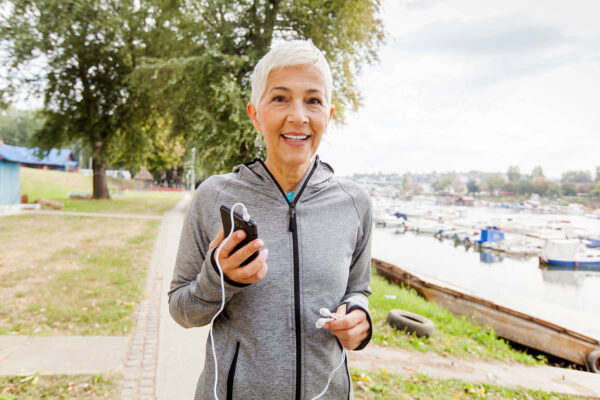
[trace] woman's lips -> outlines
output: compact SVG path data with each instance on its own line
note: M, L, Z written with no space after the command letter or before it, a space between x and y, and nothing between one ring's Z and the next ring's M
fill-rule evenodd
M289 145L294 146L302 146L309 141L310 137L310 135L300 134L282 134L281 136L284 142Z

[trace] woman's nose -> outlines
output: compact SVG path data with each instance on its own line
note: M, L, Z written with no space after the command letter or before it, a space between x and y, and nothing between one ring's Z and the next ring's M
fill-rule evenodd
M289 122L297 123L301 124L308 123L308 117L304 103L300 101L295 101L290 103L290 107L289 112L287 118Z

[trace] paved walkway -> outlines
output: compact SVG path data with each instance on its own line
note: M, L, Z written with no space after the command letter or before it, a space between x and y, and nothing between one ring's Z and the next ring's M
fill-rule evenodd
M164 214L163 217L155 215L147 215L125 214L103 213L76 212L66 211L39 210L26 210L21 212L21 214L39 214L52 215L75 216L89 217L106 218L113 218L136 219L143 219L160 220L164 218Z
M138 310L136 327L131 337L44 337L0 336L0 375L13 375L18 373L38 371L42 374L64 373L68 374L114 372L122 374L121 398L135 400L173 400L192 399L197 379L203 366L207 328L183 329L174 322L169 315L166 295L171 280L184 214L190 197L187 193L178 204L163 215L145 288L145 293ZM482 382L516 388L527 388L583 396L600 398L600 375L549 367L530 367L493 362L473 361L407 350L383 348L371 344L364 351L350 353L351 366L362 369L383 369L402 374L419 371L440 379L454 378L470 382Z

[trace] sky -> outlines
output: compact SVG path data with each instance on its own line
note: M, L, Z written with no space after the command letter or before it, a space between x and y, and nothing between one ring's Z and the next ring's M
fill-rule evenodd
M382 3L382 15L388 37L379 52L380 62L366 67L358 81L364 102L358 113L348 113L345 125L332 124L319 149L320 157L331 164L340 176L360 172L392 172L467 171L506 172L509 166L517 165L522 173L530 173L535 166L542 166L545 176L559 178L566 170L588 170L593 175L600 159L600 0L389 0Z

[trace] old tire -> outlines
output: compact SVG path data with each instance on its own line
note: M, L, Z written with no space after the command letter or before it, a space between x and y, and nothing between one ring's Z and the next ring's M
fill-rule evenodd
M588 370L595 373L600 373L600 349L598 349L590 352L586 357L586 361Z
M405 329L410 333L414 333L420 337L430 337L435 328L435 324L430 320L418 314L399 309L393 309L388 314L387 322L393 327L400 330Z

